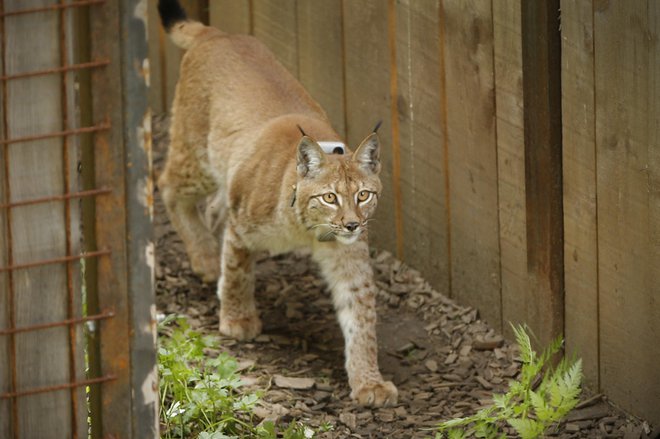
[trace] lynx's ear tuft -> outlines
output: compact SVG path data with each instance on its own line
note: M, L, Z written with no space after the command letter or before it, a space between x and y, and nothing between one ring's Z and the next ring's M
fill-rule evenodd
M362 142L354 153L352 159L358 163L359 167L368 173L377 174L380 172L381 167L379 158L380 156L380 146L378 136L375 131Z
M297 171L300 177L313 177L318 174L325 159L324 154L321 148L314 140L307 136L303 136L297 148Z

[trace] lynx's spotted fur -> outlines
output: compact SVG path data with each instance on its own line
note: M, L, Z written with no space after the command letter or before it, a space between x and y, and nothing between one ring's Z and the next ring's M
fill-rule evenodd
M253 254L260 251L279 253L305 248L310 249L331 291L339 322L345 338L346 367L353 398L363 405L382 406L397 403L397 390L391 382L383 380L377 364L375 285L368 252L367 222L374 212L381 189L378 137L373 132L352 152L347 149L345 154L326 154L316 141L340 141L323 110L260 42L250 36L230 35L187 19L177 0L160 0L159 7L164 26L175 43L187 50L182 60L179 80L172 109L171 140L166 166L159 180L159 187L172 223L183 240L194 271L207 281L218 280L218 294L221 302L220 332L241 340L253 339L262 329L254 295ZM218 248L217 239L201 219L197 209L197 202L214 193L222 235L222 250Z

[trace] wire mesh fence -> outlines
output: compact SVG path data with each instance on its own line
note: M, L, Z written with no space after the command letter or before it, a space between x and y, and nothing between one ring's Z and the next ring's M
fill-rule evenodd
M0 437L14 438L51 437L155 437L157 397L155 368L152 276L153 250L151 243L150 117L146 102L148 67L146 59L146 2L91 0L4 0L0 2L0 314Z

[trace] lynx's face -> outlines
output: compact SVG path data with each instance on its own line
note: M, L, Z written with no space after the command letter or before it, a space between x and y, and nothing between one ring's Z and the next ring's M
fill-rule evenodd
M336 240L344 244L350 244L356 241L367 228L368 221L375 211L379 195L382 187L378 175L381 166L378 159L379 149L377 135L371 134L352 155L326 155L312 138L303 137L298 148L298 180L296 194L300 218L306 228L314 233L318 241L327 241Z

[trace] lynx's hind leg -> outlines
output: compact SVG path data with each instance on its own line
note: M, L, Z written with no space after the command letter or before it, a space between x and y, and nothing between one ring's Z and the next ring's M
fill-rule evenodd
M170 146L170 150L165 168L158 181L158 185L171 222L183 242L191 263L192 270L206 282L214 282L219 278L220 272L218 235L213 233L204 223L198 210L198 203L210 194L218 189L211 178L190 151L173 142Z

